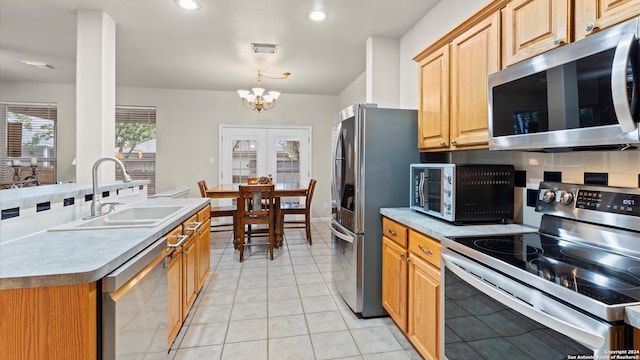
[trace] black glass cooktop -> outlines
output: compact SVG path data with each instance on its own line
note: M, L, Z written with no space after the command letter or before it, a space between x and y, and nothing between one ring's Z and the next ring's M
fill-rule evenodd
M563 240L539 233L500 236L466 237L456 237L451 240L538 276L552 283L575 291L609 305L623 304L640 301L640 261L633 258L609 252L605 250ZM518 274L507 274L517 278Z

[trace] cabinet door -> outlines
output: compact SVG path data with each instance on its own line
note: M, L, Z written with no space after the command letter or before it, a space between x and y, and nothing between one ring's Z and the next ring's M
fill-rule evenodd
M506 6L503 13L502 37L504 49L503 67L505 67L555 48L569 42L570 5L568 0L512 0Z
M408 330L407 335L409 339L420 353L426 359L439 359L440 353L439 345L440 331L440 318L439 314L440 302L440 271L425 261L410 253L408 272L409 276L408 297L409 314L408 315Z
M496 12L453 40L451 44L451 107L450 111L451 139L451 144L454 149L469 146L476 148L486 148L488 144L488 126L487 91L488 74L499 70L500 19L499 14Z
M198 231L198 291L202 288L210 270L210 232L211 220L207 219L200 227Z
M575 0L575 34L576 40L581 39L600 30L611 26L640 15L640 1L636 0Z
M418 146L420 150L431 149L440 149L449 147L449 46L445 45L440 49L419 62L419 94L418 133Z
M403 332L407 332L407 250L396 243L392 240L384 236L382 240L382 304L392 318Z
M168 258L167 279L168 299L167 297L168 315L168 347L170 348L181 327L183 319L182 312L183 303L182 296L182 250L178 249L171 254Z
M198 258L197 255L197 247L196 234L194 233L188 241L183 246L183 319L186 319L189 311L195 300L197 293L198 272L197 263Z

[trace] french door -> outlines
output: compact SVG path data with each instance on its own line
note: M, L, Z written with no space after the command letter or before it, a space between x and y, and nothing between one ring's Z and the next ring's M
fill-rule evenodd
M229 183L238 184L247 183L248 177L272 177L275 183L297 183L303 186L309 183L311 164L310 156L311 142L311 127L303 127L243 126L221 125L220 130L221 137L220 146L220 171L219 184ZM300 202L300 198L283 198L282 202Z

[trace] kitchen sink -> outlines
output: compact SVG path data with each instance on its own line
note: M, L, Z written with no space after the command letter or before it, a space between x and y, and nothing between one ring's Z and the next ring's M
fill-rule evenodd
M137 206L122 209L96 218L85 220L81 220L48 229L51 231L89 230L123 228L133 228L154 227L159 225L171 216L184 208L180 206Z

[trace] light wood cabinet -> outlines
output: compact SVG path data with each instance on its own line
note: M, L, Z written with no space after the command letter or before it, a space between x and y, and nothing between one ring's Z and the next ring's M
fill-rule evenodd
M407 332L407 257L408 253L406 249L385 236L382 240L382 305L397 325L403 332Z
M411 253L408 271L409 276L408 297L409 315L407 336L418 351L425 359L439 359L440 320L439 312L440 304L440 271L430 263Z
M409 311L407 336L412 343L425 359L439 359L440 347L440 282L441 247L440 242L420 233L410 229L409 234L408 297L408 303Z
M182 298L183 292L182 288L183 286L182 281L183 277L182 268L182 246L172 250L167 257L167 284L168 332L168 348L170 348L178 333L182 325L183 319L183 302ZM182 224L166 235L169 244L177 244L180 240L180 236L182 236Z
M418 144L419 150L442 149L450 147L449 137L449 45L447 44L434 52L419 62L419 102L418 125Z
M567 0L513 0L507 4L503 11L502 41L503 49L503 67L505 67L555 48L570 42L570 30L571 2Z
M488 148L487 80L489 74L500 69L500 31L501 23L498 2L480 11L481 18L468 24L439 41L413 59L419 63L419 89L418 146L420 151L434 151L476 149Z
M183 285L183 320L186 318L191 307L195 301L198 291L197 287L198 285L198 265L197 242L196 232L189 235L189 239L184 243L182 252Z
M197 240L198 242L198 291L203 288L206 279L209 273L210 269L210 231L211 221L208 217L202 224L198 230Z
M500 66L500 19L499 12L495 12L478 23L454 39L451 43L451 78L450 101L450 145L456 149L467 148L486 148L488 144L487 78L489 74L499 70Z
M4 290L0 291L0 359L19 359L23 360L50 359L81 360L98 358L97 347L97 283L88 283L84 284Z
M440 281L441 247L440 242L425 235L387 218L383 216L382 263L382 304L399 328L406 334L408 338L422 356L427 359L438 359L440 355Z
M598 31L635 17L640 16L640 1L636 0L575 0L575 39L578 40Z

